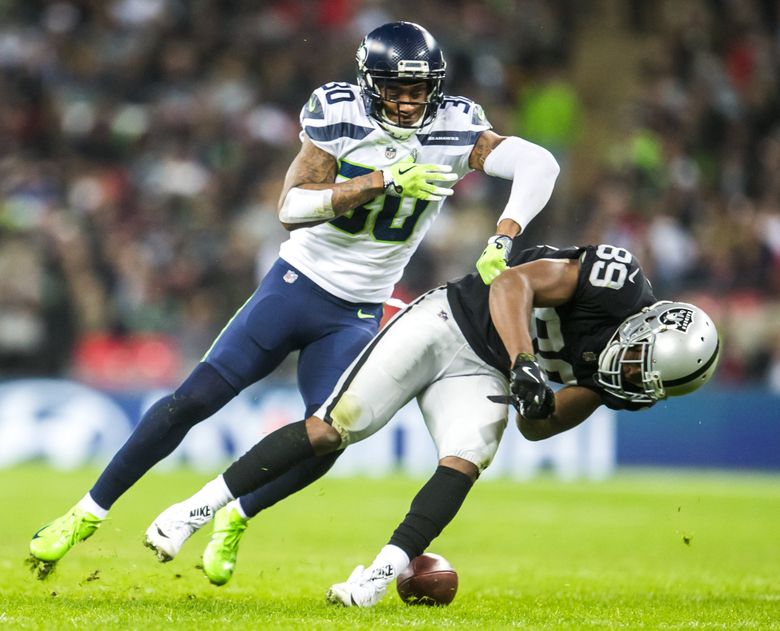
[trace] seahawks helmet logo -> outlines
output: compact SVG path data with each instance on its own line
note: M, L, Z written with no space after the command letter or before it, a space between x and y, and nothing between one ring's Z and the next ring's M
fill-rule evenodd
M670 328L673 328L682 332L683 333L687 333L688 329L693 322L693 310L685 308L673 308L662 313L659 317L660 322Z
M368 49L365 41L363 41L356 52L356 60L358 67L362 69L368 56Z

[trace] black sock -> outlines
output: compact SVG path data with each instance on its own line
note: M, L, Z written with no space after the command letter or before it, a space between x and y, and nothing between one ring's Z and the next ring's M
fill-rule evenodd
M213 367L206 363L200 363L191 374L174 393L159 400L147 411L128 439L111 460L90 491L92 497L102 508L109 509L115 501L155 464L173 452L193 426L212 415L220 409L238 393Z
M264 485L260 488L240 498L241 507L246 517L254 517L256 514L304 488L324 475L333 465L338 457L342 454L344 450L339 450L328 454L310 457L302 461L272 481Z
M254 491L264 484L276 478L300 462L315 455L314 450L308 437L304 420L285 426L269 434L231 465L223 474L223 478L233 497L239 497Z
M459 510L473 484L472 479L467 475L452 468L440 465L434 474L413 499L410 509L403 521L394 532L388 543L399 547L412 559L422 554L434 538L438 536Z

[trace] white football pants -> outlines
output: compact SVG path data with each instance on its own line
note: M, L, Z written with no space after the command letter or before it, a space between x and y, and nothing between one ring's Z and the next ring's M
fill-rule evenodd
M507 423L508 406L487 401L487 394L508 394L508 380L499 370L484 363L470 347L453 318L444 286L425 294L396 315L342 375L333 392L314 415L329 422L341 434L344 446L363 440L385 426L395 413L412 398L416 397L429 432L434 440L439 457L456 456L473 463L481 473L492 461Z

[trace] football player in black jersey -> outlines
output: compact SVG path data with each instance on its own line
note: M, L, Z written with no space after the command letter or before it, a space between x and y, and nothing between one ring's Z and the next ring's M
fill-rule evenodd
M252 491L305 458L341 449L378 431L414 396L439 453L439 468L412 501L409 512L369 568L359 566L348 579L329 588L328 600L348 606L370 607L382 597L391 581L436 538L457 512L476 478L492 461L508 419L508 403L516 408L519 431L529 440L541 440L580 424L600 405L636 410L671 396L686 394L703 385L713 375L720 350L717 332L710 318L695 305L657 300L636 259L627 250L608 245L558 249L546 245L524 250L514 247L508 260L510 267L487 286L475 273L426 293L398 314L352 363L324 404L308 419L284 427L268 435L226 470L222 479L234 497ZM549 380L563 385L553 392Z

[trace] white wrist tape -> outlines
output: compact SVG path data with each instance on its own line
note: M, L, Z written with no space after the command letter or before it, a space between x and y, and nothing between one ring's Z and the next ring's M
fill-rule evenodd
M295 187L289 190L285 198L279 213L279 218L283 223L294 224L333 219L335 214L332 208L333 189L312 190Z
M504 139L487 157L484 164L484 172L489 175L513 180L510 196L504 210L497 223L505 219L511 219L520 225L521 229L525 229L532 219L539 213L549 200L560 168L552 154L544 148L517 137L510 136Z

